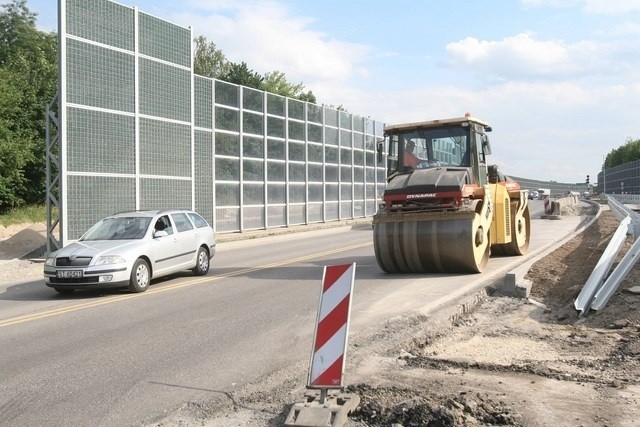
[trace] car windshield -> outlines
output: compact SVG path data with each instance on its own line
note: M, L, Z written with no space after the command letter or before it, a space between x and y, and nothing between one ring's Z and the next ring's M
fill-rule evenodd
M95 225L80 239L81 241L110 240L121 240L142 239L145 235L151 221L150 217L118 217L114 218L107 218L102 220Z

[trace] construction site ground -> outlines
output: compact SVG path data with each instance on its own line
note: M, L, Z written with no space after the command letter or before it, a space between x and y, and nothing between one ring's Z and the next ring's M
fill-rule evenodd
M360 403L347 420L347 426L469 426L492 425L532 426L640 426L640 266L634 267L605 308L579 319L573 304L620 221L606 209L589 228L532 265L526 277L533 282L529 300L497 295L489 289L471 297L464 305L451 308L431 317L418 315L393 318L350 339L345 378L345 392L359 395ZM142 424L156 426L278 426L283 424L293 404L303 399L309 361L302 361L236 391L205 402L188 402L177 408L169 408L155 420ZM34 233L0 228L0 275L3 281L17 280L40 274L42 266L29 261L28 245L20 246L23 239L37 239L38 229ZM26 252L22 259L7 261L8 242ZM589 207L562 213L566 215L582 215L586 220L594 213ZM633 242L630 236L618 256L618 261Z

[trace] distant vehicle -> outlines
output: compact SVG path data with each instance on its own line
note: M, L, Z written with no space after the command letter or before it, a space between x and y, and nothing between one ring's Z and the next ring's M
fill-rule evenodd
M538 191L538 199L544 200L543 199L548 196L549 197L551 196L551 192L550 189L542 188L540 188L536 191Z
M204 218L191 210L176 209L160 211L138 211L115 214L101 220L88 230L78 241L48 255L44 265L45 284L61 293L72 292L76 289L117 288L127 288L132 292L143 292L148 289L151 279L190 269L197 275L205 275L209 271L210 261L214 255L216 244L214 231Z
M528 198L532 200L534 200L538 199L539 195L539 194L537 190L530 190L529 193Z

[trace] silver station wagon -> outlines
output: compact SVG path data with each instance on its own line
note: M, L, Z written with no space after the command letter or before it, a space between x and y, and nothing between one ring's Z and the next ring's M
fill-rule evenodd
M205 275L209 271L210 261L214 255L216 244L214 231L207 221L198 214L189 210L174 209L161 211L140 211L120 213L104 218L87 231L80 239L47 256L44 267L44 276L46 285L61 293L72 292L76 289L87 289L127 287L132 292L144 292L149 287L151 279L190 269L196 275Z

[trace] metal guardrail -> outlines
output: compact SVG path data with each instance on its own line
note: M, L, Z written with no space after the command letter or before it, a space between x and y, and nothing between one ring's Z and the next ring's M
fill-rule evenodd
M580 316L586 315L590 309L597 310L603 309L616 290L637 262L640 251L640 215L624 204L640 203L640 197L636 196L630 199L624 195L606 195L608 204L616 217L621 219L621 223L611 239L597 264L574 303L575 308L581 312ZM632 234L634 243L613 271L608 275L613 264L628 234Z
M593 299L600 289L605 280L607 275L610 270L612 265L624 242L631 222L631 218L627 216L620 224L611 239L607 247L598 261L587 281L574 303L575 308L581 312L580 316L586 315L591 307Z
M636 240L640 235L640 215L627 205L630 204L636 204L640 205L640 195L606 195L607 202L618 219L622 219L629 215L631 221L630 232Z

